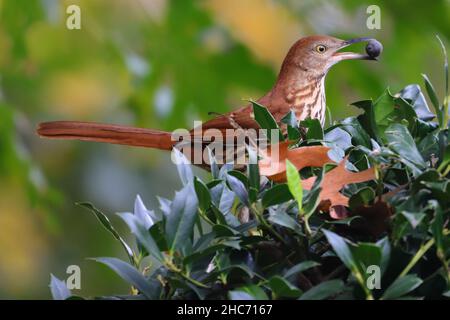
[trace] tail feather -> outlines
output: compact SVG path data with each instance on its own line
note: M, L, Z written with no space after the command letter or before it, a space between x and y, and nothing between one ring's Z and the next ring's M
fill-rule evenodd
M66 121L57 121L53 122L47 122L39 124L36 132L42 137L55 139L79 140L101 142L125 145L153 148L164 150L171 150L174 144L171 138L171 133L163 131L118 125L104 124L88 122Z

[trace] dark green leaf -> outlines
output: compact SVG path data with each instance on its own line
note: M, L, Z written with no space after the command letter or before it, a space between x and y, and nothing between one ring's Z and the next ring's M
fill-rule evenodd
M401 211L400 214L404 216L408 221L414 230L417 227L426 215L425 214L421 212L417 212Z
M136 236L140 244L146 249L148 253L154 257L156 259L161 262L164 260L163 256L157 244L153 238L148 230L138 222L136 221L134 227L135 228L131 228L131 230Z
M218 250L222 249L226 246L222 244L215 244L217 245L212 245L201 251L198 251L184 258L183 263L186 265L190 264L196 261L205 257L215 255Z
M295 221L295 219L290 216L286 213L282 211L279 211L269 216L268 220L273 223L290 229L297 232L297 233L301 233L301 229L299 224Z
M212 208L213 212L222 224L226 224L230 226L235 227L240 224L236 217L233 214L231 210L233 206L235 198L234 192L229 189L224 183L216 186L211 189L211 193L214 204Z
M435 240L437 251L437 253L440 258L445 260L445 256L444 239L445 239L444 232L444 213L438 202L432 199L429 203L433 207L435 212L435 216L432 222L431 226L431 230Z
M357 117L358 121L368 134L375 140L380 141L381 137L375 120L375 115L374 108L372 100L364 100L350 104L364 110L364 113Z
M450 145L447 145L444 150L442 159L440 164L438 170L443 172L450 164Z
M230 170L227 175L230 175L236 178L242 182L246 189L247 188L248 188L250 184L249 179L243 172L235 170Z
M257 195L259 191L260 187L260 176L258 162L258 156L256 152L253 148L250 147L246 149L248 149L249 159L249 163L247 167L249 184L249 194L251 202L252 202L256 201Z
M364 219L360 216L351 216L353 217L344 218L346 219L336 220L326 221L327 224L338 225L342 225L351 226L354 221Z
M251 101L253 107L253 111L255 118L255 120L259 125L262 129L268 130L267 139L272 142L272 136L271 131L276 129L277 133L278 142L284 141L284 138L278 125L276 121L271 114L267 109L267 108L258 103L254 101Z
M388 127L385 133L386 134L386 138L389 143L389 147L395 152L401 156L401 161L411 168L416 175L420 174L420 170L425 168L426 164L418 150L413 139L411 135L406 127L400 124L393 124Z
M447 97L444 102L447 102L447 104L449 103L448 99L449 95L449 71L448 60L447 51L445 46L439 35L436 35L436 37L440 43L444 58L444 63L445 83L445 97Z
M361 206L368 205L374 200L375 196L375 192L372 188L368 187L364 187L357 191L358 192L351 196L349 202L350 208L357 208Z
M287 127L288 139L291 141L295 141L301 138L301 134L298 128L295 128L289 125Z
M355 246L351 248L352 255L355 262L360 271L363 276L368 276L369 274L367 273L368 267L374 265L379 267L381 262L382 256L382 250L377 244L360 242Z
M322 190L320 187L313 187L308 194L305 200L304 211L304 213L306 217L310 217L315 211L320 203L320 194ZM316 182L318 181L317 179Z
M270 189L265 192L262 199L262 203L264 207L268 207L279 204L284 203L292 199L293 199L293 197L289 190L287 184L278 184L276 185L275 185Z
M301 121L300 125L305 128L307 129L306 138L309 140L314 139L319 140L323 140L324 136L322 125L318 119L314 119L308 118L308 119Z
M436 92L431 82L426 74L422 74L423 80L424 78L425 85L429 98L436 110L439 110L440 108L439 100L437 96Z
M199 207L203 210L205 211L209 209L211 205L211 196L208 187L200 180L196 177L194 179L194 185L197 196L199 203Z
M270 277L268 285L271 289L276 297L280 297L297 298L302 294L301 290L296 287L290 283L290 282L283 278L279 276L275 276L271 278Z
M197 210L198 202L193 189L192 184L186 184L181 191L177 192L171 206L171 212L167 217L166 223L165 225L167 241L171 252L182 248L189 239L193 231L193 229L197 215Z
M344 283L340 280L331 280L329 281L323 282L307 291L301 296L299 300L322 300L330 297L339 293L345 289Z
M436 116L430 110L427 103L425 98L421 90L419 85L415 84L412 84L407 86L399 92L400 97L408 101L412 101L410 102L419 118L425 121L431 120Z
M423 281L415 275L407 275L402 277L401 277L396 280L387 288L382 297L382 299L386 300L393 299L397 299L412 291L421 285Z
M136 288L149 299L154 300L158 299L159 296L160 286L158 281L154 282L151 282L144 277L139 271L132 266L125 262L116 258L96 258L92 260L102 263L106 265L114 271L123 279L128 283Z
M389 239L386 235L386 237L378 241L377 244L380 247L382 256L381 259L380 264L381 272L382 276L387 269L389 264L389 263L391 255L391 246L389 240Z
M232 175L228 175L227 177L227 181L231 189L234 193L244 205L248 206L249 204L249 198L248 193L245 186L243 182L234 176Z
M304 261L292 267L285 272L283 276L286 278L290 278L290 277L295 275L306 270L320 265L320 263L313 261Z
M368 134L362 127L359 121L354 117L350 117L343 120L342 123L343 124L341 128L349 133L352 139L353 144L356 146L364 146L370 148L371 146L370 136Z
M417 147L420 153L424 159L429 161L433 155L435 155L439 154L439 149L438 138L436 134L434 133L430 133L417 144Z
M229 298L232 300L268 300L268 298L264 290L259 287L255 285L249 285L229 292Z
M348 269L352 270L356 265L350 249L345 239L341 237L335 233L324 229L322 230L333 249L342 262L346 265Z
M391 124L396 123L406 123L409 129L412 130L416 121L417 117L413 107L408 103L404 99L392 96L392 95L388 89L386 89L382 96L378 98L374 104L374 113L377 130L381 138L384 138L384 134L387 129Z

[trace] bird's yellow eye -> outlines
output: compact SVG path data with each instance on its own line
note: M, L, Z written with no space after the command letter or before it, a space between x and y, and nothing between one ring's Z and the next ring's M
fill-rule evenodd
M327 47L323 45L317 45L315 48L316 52L320 53L324 53L327 49Z

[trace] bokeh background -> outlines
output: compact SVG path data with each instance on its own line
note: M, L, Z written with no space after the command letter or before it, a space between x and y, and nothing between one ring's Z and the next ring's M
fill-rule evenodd
M101 121L171 130L180 127L191 127L194 119L208 119L208 111L224 112L243 104L242 99L257 98L271 87L286 51L296 39L309 34L327 34L343 38L373 36L383 42L385 49L380 62L347 61L334 67L327 77L327 103L334 119L358 112L348 104L357 100L377 97L388 85L393 93L410 83L422 83L421 73L428 73L439 92L443 93L442 55L434 34L439 34L448 46L450 35L450 0L421 1L301 0L78 0L0 0L0 298L50 298L48 286L51 272L63 279L68 265L80 265L82 272L82 289L74 293L86 296L125 293L127 289L120 279L105 267L85 258L101 256L122 256L120 247L89 213L74 205L78 201L90 201L103 210L125 235L128 231L113 213L132 210L135 194L140 194L149 208L157 209L156 195L171 197L180 184L168 154L158 151L89 143L41 140L33 133L38 122L57 119ZM82 30L66 29L66 7L75 3L81 7ZM372 3L381 7L381 30L368 30L366 9Z

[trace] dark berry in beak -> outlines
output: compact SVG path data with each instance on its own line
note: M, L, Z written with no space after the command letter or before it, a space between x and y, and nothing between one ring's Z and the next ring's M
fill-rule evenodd
M376 59L382 53L383 49L383 48L382 44L378 41L374 39L371 39L366 46L366 52L371 58Z

